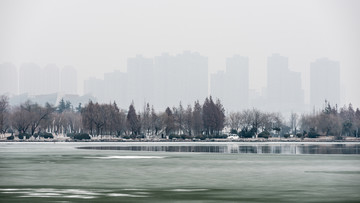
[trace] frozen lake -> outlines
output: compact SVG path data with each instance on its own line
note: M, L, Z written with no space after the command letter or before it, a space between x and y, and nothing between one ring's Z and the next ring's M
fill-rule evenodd
M90 201L95 202L111 201L118 202L172 202L176 201L193 202L316 202L358 202L360 198L360 144L354 143L158 143L135 143L0 143L0 201L9 202L86 202Z

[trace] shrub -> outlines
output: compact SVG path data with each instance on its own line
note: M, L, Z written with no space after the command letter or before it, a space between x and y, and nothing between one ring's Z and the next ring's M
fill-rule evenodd
M296 136L298 138L300 138L304 135L301 133L297 133Z
M7 140L14 140L14 136L12 135L8 137L7 136Z
M344 137L340 136L334 136L334 140L344 140Z
M206 139L206 136L202 135L198 135L194 137L197 139L204 140Z
M73 139L76 133L67 133L67 137L69 137Z
M320 136L319 134L314 131L310 131L307 135L308 135L308 138L316 138Z
M191 136L184 134L180 135L181 138L185 140L186 139L191 139Z
M235 129L231 129L230 132L230 134L238 134L237 130Z
M290 137L290 134L284 134L285 135L283 135L285 139L286 137L286 139Z
M140 134L135 137L138 139L145 138L145 135L144 134Z
M19 139L28 139L32 136L30 134L24 133L20 133L18 136Z
M76 133L75 132L74 137L73 139L78 140L84 140L87 139L85 140L91 139L90 135L86 133Z
M48 133L44 132L46 133L38 133L38 136L41 137L45 138L46 139L52 139L55 137L50 133Z
M258 134L258 138L264 138L268 139L270 137L270 133L268 131L264 131Z
M123 135L122 138L125 139L130 139L130 136L128 135Z
M179 139L182 137L179 135L174 134L170 134L169 137L169 139L175 139L173 138Z
M218 134L220 135L215 135L211 138L223 139L228 137L228 135L226 134Z
M239 134L240 137L247 138L253 138L251 137L255 136L255 130L252 130L248 131L242 130Z

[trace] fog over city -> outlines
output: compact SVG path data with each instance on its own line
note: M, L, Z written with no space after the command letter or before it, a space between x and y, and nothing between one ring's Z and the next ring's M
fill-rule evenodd
M316 108L321 108L325 100L340 106L351 103L356 107L360 106L359 86L360 64L360 2L347 0L331 1L196 1L147 1L143 0L127 1L100 1L90 0L40 1L0 0L0 94L10 94L10 103L17 104L24 102L19 94L40 95L52 102L50 94L59 92L63 95L73 95L78 94L80 98L73 100L74 106L79 102L85 103L90 99L104 103L114 100L124 109L133 101L140 110L145 102L149 102L159 110L163 110L168 106L175 106L181 101L184 105L193 104L195 100L203 101L208 94L221 99L227 111L254 107L287 113L294 111L299 112L308 112Z

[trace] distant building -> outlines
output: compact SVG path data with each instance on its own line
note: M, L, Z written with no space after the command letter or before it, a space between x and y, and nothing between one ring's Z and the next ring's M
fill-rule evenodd
M211 95L216 99L220 99L227 111L238 111L248 107L249 97L249 65L248 58L237 55L232 56L234 57L227 58L226 63L226 71L219 71L216 73L211 75L210 87L211 91Z
M330 60L326 58L321 58L323 59L318 59L314 62L311 63L310 68L310 101L311 105L317 109L322 108L326 99L329 102L333 105L340 105L340 66L339 62Z
M33 63L25 63L27 64L22 64L19 71L19 93L22 94L27 93L31 95L38 95L43 93L44 87L44 77L42 68L41 68L37 65Z
M93 77L89 79L84 81L84 94L88 94L92 95L97 98L99 102L104 102L104 94L106 93L104 89L104 82L102 79L98 79Z
M180 101L174 101L177 99L175 94L169 94L176 88L177 90L180 88L174 87L178 85L173 83L179 82L175 75L178 74L176 66L178 65L176 61L176 56L172 56L164 52L161 56L155 56L154 61L154 99L155 97L154 106L159 110L163 110L169 105L173 104L174 105Z
M224 102L226 87L226 75L224 71L218 71L217 73L213 74L211 74L210 83L210 94L211 94L213 98L217 99L217 98L221 99L222 102Z
M61 75L60 88L62 93L67 94L77 94L78 90L77 89L77 73L76 69L70 66L65 66L61 71Z
M161 56L155 57L154 64L154 69L155 87L154 91L155 101L155 105L157 108L162 110L168 106L177 106L181 101L184 107L188 104L192 104L197 100L203 101L208 95L208 61L207 57L202 56L198 53L194 53L189 51L186 51L181 54L174 56L167 54L162 54Z
M17 69L13 64L7 63L2 63L4 64L0 64L0 95L5 94L15 95L18 94L18 73Z
M74 109L81 103L83 107L91 100L91 101L96 102L96 98L88 94L83 95L83 96L68 94L55 93L51 94L34 95L30 95L26 93L25 94L15 95L11 97L10 97L9 101L10 105L14 106L19 105L29 100L34 103L36 103L43 106L47 103L52 104L50 105L56 106L58 105L61 99L63 99L66 101L70 101L71 104Z
M128 87L126 73L125 73L118 71L112 71L114 72L106 73L104 75L104 90L103 88L104 94L104 98L101 98L107 103L112 102L116 102L119 107L125 108L129 106L131 102L128 98L127 93L128 92L127 87Z
M137 57L132 58L128 58L127 63L127 97L130 101L129 106L132 100L138 109L142 107L145 102L153 103L154 80L153 59L144 57L140 55L135 56Z
M249 62L248 57L244 57L237 55L227 59L226 64L226 94L224 99L224 103L229 110L240 110L248 107L249 97Z
M274 54L268 58L267 67L267 90L266 90L268 106L267 106L269 110L276 111L288 112L293 111L302 111L304 108L304 92L301 86L301 74L297 72L292 71L288 69L288 58L281 56L278 54Z
M49 94L58 93L60 89L60 75L59 68L54 64L48 64L44 69L44 75L43 82L44 80L43 86L43 90L42 94Z

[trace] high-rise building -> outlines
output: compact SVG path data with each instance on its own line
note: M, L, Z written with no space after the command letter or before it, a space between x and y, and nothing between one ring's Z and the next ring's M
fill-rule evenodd
M219 71L214 74L211 74L210 83L210 93L214 100L215 99L219 99L223 102L224 102L226 87L226 75L224 71Z
M274 54L268 58L267 67L267 90L268 108L274 111L284 111L282 112L299 111L304 108L304 92L301 86L301 74L297 72L292 71L288 69L288 58L281 56L278 54Z
M114 72L106 73L104 75L104 79L103 84L104 82L104 86L103 93L104 91L104 96L103 100L108 103L111 102L116 102L118 106L124 108L130 105L131 101L128 99L127 92L127 86L128 88L127 81L127 74L119 71L112 71Z
M18 74L17 69L13 64L7 63L2 63L4 64L0 64L0 95L5 94L10 94L14 95L18 94Z
M37 65L33 63L27 63L21 65L19 73L19 92L20 94L27 93L31 95L38 95L43 93L44 85L43 80L44 82L43 70Z
M317 109L322 108L326 100L333 105L340 105L340 64L336 61L332 61L326 58L321 58L323 59L318 59L314 62L311 63L310 68L310 101L311 105Z
M197 53L184 52L175 56L171 56L167 54L155 57L155 60L138 55L127 60L127 73L122 73L118 71L104 74L104 80L92 78L84 82L84 93L90 93L97 98L99 102L110 102L115 100L120 107L126 107L134 102L136 108L141 109L147 101L157 110L163 110L168 106L172 107L178 105L180 101L185 106L188 104L192 104L197 100L203 100L208 94L208 67L207 58Z
M154 66L155 74L155 89L154 93L155 97L155 106L160 109L164 109L168 106L174 106L182 102L182 105L193 104L197 100L204 100L208 93L208 61L207 57L202 56L198 53L194 53L186 51L181 54L174 56L167 54L162 54L161 56L155 57Z
M160 56L155 56L154 61L154 96L155 102L154 100L154 105L157 109L162 110L166 108L169 105L173 104L174 105L178 103L173 103L176 98L174 94L169 94L174 87L174 83L178 82L176 77L174 77L176 68L176 57L165 53ZM179 102L178 100L174 102Z
M185 51L181 54L177 55L177 62L179 65L177 68L180 73L180 81L179 85L181 85L179 98L177 102L182 101L183 105L192 104L197 100L202 101L208 96L208 57L202 56L196 52ZM171 104L176 105L176 102Z
M153 73L154 75L153 64L153 59L144 57L140 55L135 56L137 57L132 58L128 58L127 63L127 97L134 102L135 106L139 108L143 106L145 102L153 103L153 94L154 80Z
M61 71L61 82L60 80L61 92L63 92L65 94L77 94L77 73L76 69L70 66L65 66Z
M226 105L229 110L238 110L243 109L248 107L249 95L249 62L248 57L244 57L237 55L227 59L226 64L226 94L224 98L224 105Z
M210 81L211 95L215 98L217 98L221 100L226 110L231 111L238 111L248 107L249 97L249 65L248 58L237 55L232 56L234 57L227 58L226 63L226 71L220 71L216 73L211 75L211 83Z
M104 97L105 92L104 91L104 81L100 79L94 78L93 77L89 79L84 81L84 94L89 94L95 97L96 97L99 102L105 102Z
M43 84L44 90L42 94L51 94L59 92L60 80L59 68L54 64L48 64L44 69L44 82Z

